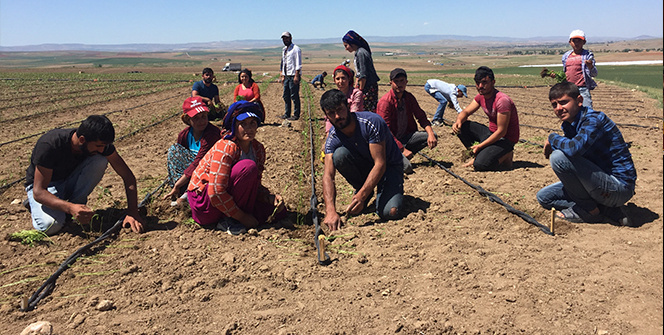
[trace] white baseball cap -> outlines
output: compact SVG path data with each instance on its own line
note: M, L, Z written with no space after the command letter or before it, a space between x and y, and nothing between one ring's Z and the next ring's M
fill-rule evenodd
M290 37L292 37L290 33L291 32L286 31L281 34L281 38L286 37L292 38Z
M569 40L570 40L574 38L579 38L584 40L584 41L586 40L584 31L580 30L576 29L578 30L574 30L570 33Z

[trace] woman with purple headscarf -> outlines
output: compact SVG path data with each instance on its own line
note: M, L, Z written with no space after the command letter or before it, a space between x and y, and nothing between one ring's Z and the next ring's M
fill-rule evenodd
M256 138L258 126L262 117L262 112L256 103L247 101L239 101L231 104L224 120L222 138L207 153L194 171L188 187L188 199L192 212L192 219L203 227L222 230L234 235L244 233L248 229L285 217L287 213L281 196L271 193L261 182L266 157L265 148Z
M355 52L354 59L354 63L357 81L356 87L360 89L364 94L364 108L375 113L378 99L378 82L380 79L376 73L374 66L370 47L366 40L351 29L344 35L342 39L345 49L349 52Z

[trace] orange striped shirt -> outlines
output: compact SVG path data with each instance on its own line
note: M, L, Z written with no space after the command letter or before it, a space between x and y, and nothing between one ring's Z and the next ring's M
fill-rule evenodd
M242 152L241 148L233 141L223 139L216 142L214 146L208 151L199 164L192 175L188 188L189 191L195 191L200 194L207 183L208 187L208 194L212 205L227 216L230 217L238 213L239 209L234 200L231 194L227 192L232 167L238 162ZM262 177L266 156L264 146L256 140L253 140L251 145L257 161L256 163L259 171L259 184Z

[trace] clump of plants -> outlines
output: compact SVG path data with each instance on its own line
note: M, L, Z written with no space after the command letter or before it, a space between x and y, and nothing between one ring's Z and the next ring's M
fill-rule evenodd
M9 240L14 241L20 242L21 244L28 245L32 247L37 243L53 243L51 239L43 232L34 229L32 230L22 230L18 232L13 233L9 235Z

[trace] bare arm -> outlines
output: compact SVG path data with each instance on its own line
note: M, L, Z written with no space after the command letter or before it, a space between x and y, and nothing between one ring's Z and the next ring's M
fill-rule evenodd
M341 219L336 210L336 199L335 172L332 154L326 154L324 160L325 160L323 178L322 177L323 189L323 193L326 212L324 223L329 229L331 231L339 229L341 225Z
M365 200L372 194L374 189L382 178L385 172L387 166L385 146L385 141L378 143L369 143L369 149L374 163L373 167L369 173L367 178L361 189L354 195L346 211L351 214L358 214L364 207Z
M133 173L116 150L110 155L107 158L111 166L118 175L122 178L124 185L127 201L127 215L124 220L123 227L131 227L132 231L140 233L144 232L144 228L142 222L142 218L138 211L138 207L136 179Z
M436 147L437 145L437 138L435 133L430 125L425 127L425 131L426 131L428 135L427 142L429 148L432 149Z
M83 204L75 204L61 199L51 193L47 189L50 182L51 182L53 170L40 166L36 166L33 187L33 196L36 201L49 208L66 213L74 217L80 224L88 224L95 212Z
M201 97L202 101L209 105L211 101L212 100L206 97L202 96L201 96L197 90L192 90L192 92L191 96L194 97Z
M458 114L455 122L452 127L454 134L458 133L462 124L467 121L468 117L478 110L481 106L473 99L471 102L462 112Z

